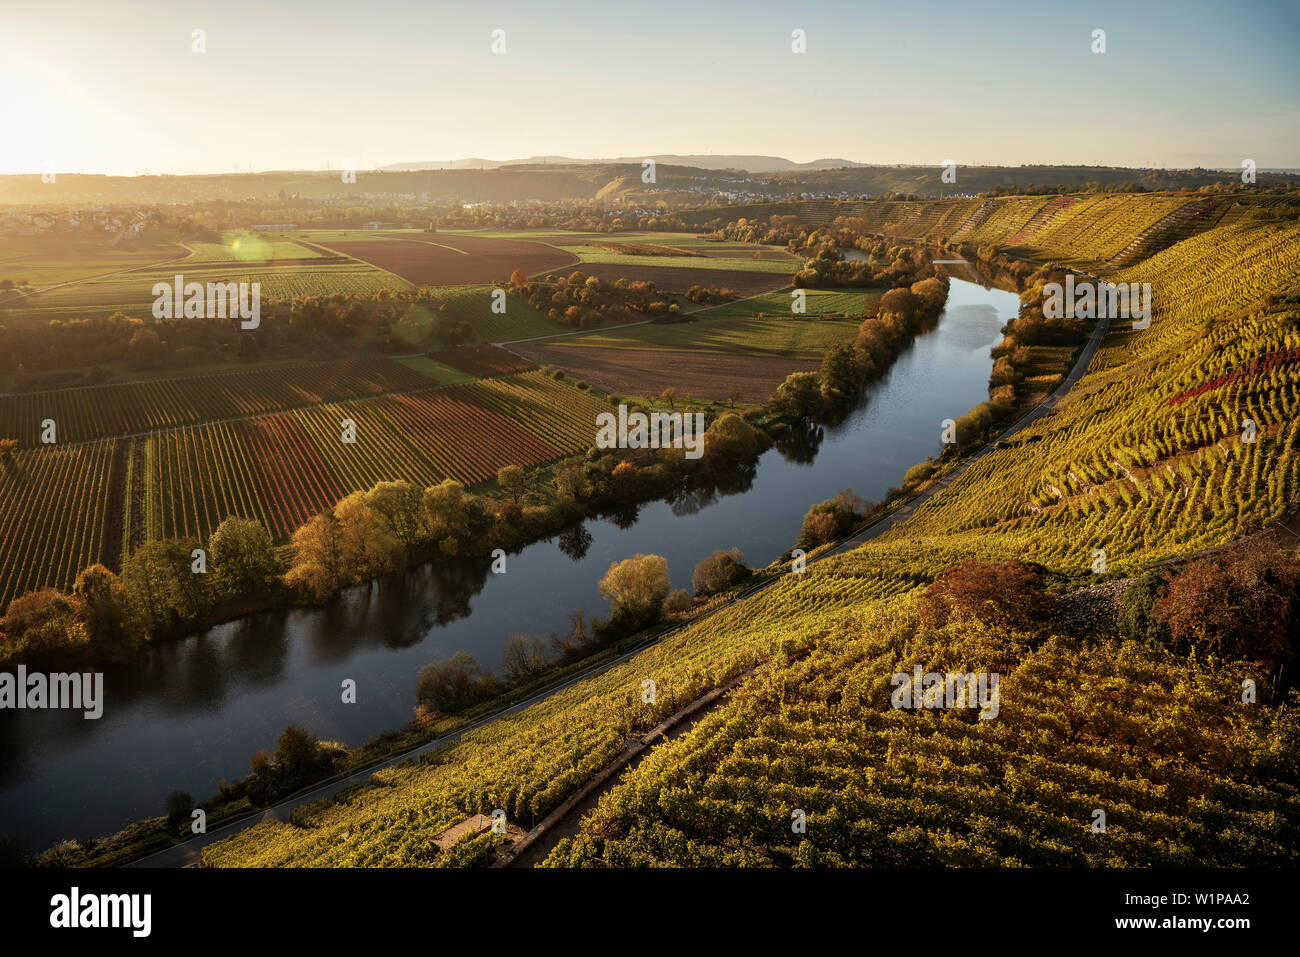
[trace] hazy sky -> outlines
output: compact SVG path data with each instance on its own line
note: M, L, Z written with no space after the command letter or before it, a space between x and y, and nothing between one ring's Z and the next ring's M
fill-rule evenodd
M0 146L0 172L180 173L376 165L473 156L502 159L545 153L584 157L688 153L748 153L886 163L1098 163L1118 165L1233 166L1250 157L1262 167L1300 167L1300 0L1265 2L1073 2L969 0L962 2L731 2L652 0L444 3L437 0L212 0L0 0L0 99L6 128ZM791 53L791 30L806 30L807 53ZM1107 53L1091 53L1093 29L1106 30ZM191 52L193 30L206 31L206 53ZM490 51L494 29L505 30L506 53Z

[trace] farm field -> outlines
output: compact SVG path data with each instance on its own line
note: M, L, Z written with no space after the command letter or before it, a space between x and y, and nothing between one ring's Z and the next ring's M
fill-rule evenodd
M427 292L431 295L421 303L428 309L439 312L445 304L451 317L469 322L479 338L486 343L545 336L565 332L572 332L572 328L550 319L545 312L536 309L518 297L507 297L507 310L503 315L492 311L492 295L496 286L486 285L459 285L434 287Z
M533 367L532 363L508 351L492 345L483 345L475 347L436 350L427 354L429 359L451 367L473 377L486 377L526 371Z
M455 384L473 380L477 377L423 355L395 357L395 361L413 370L440 385Z
M644 324L581 336L567 340L566 345L599 349L643 348L651 346L675 349L687 349L729 354L782 357L820 361L828 350L836 345L853 344L862 319L804 319L743 317L739 318L700 319L694 322L666 324Z
M741 296L748 296L773 291L788 286L797 268L793 268L777 273L716 268L719 261L705 258L672 258L673 262L691 265L662 266L670 257L638 257L653 260L657 265L636 265L629 263L581 263L564 272L579 271L589 277L593 276L605 282L613 282L621 278L636 281L654 282L656 288L668 293L682 294L692 286L729 289Z
M208 395L183 380L151 392L128 412L88 398L97 388L55 393L82 401L83 427L120 428L119 414L152 415L173 420L285 402L288 394L300 399L400 384L408 390L152 430L130 437L19 450L12 465L0 474L0 567L0 606L28 589L46 585L67 589L81 569L98 560L117 569L126 548L157 538L206 537L229 515L258 519L279 540L348 493L366 490L381 481L407 480L425 487L451 477L470 487L488 480L504 465L535 466L591 445L596 415L607 407L598 397L534 371L431 389L425 375L400 363L381 360L333 377L321 370L282 384L277 393L275 377L264 377L259 395L228 382ZM342 442L344 419L355 421L355 443ZM239 375L240 382L258 381L259 372Z
M145 238L114 244L100 236L0 235L0 280L27 281L36 290L59 283L74 281L187 256L187 251L176 242L159 238Z
M569 267L578 261L576 256L551 246L535 242L434 233L421 234L422 238L390 238L386 240L321 242L324 247L365 261L401 277L416 286L459 285L477 283L504 283L517 268L529 275Z
M428 378L406 365L384 358L378 359L291 366L257 371L223 373L141 381L45 392L0 394L0 437L17 438L24 447L39 445L42 420L54 419L59 443L78 442L218 419L225 419L343 399L428 387Z
M675 387L679 395L708 400L727 400L734 390L743 402L760 402L767 398L793 371L816 371L821 365L821 359L795 359L748 354L657 347L653 348L596 348L558 342L512 344L511 349L541 364L562 368L608 392L623 395L656 396L669 387Z
M369 297L384 289L394 292L410 288L403 279L364 263L345 258L305 257L285 264L247 262L238 260L197 262L190 268L184 261L63 286L30 296L9 311L16 316L52 319L100 315L120 311L139 318L151 318L154 299L153 288L157 282L172 283L176 274L186 275L187 267L197 282L260 282L261 296L288 300L301 295L322 296L337 292Z
M763 251L759 248L751 249L748 255L737 254L731 257L625 254L592 245L566 245L562 247L580 257L582 262L577 268L590 264L624 266L630 269L645 267L657 267L676 268L693 271L703 269L764 273L789 278L801 268L803 261L789 256L755 259L752 253ZM636 239L627 238L620 241L632 244ZM685 247L693 250L697 247Z
M82 568L111 556L104 554L106 531L121 514L121 487L115 487L114 476L124 465L124 457L113 440L21 452L0 471L0 607L22 593L48 586L68 588Z

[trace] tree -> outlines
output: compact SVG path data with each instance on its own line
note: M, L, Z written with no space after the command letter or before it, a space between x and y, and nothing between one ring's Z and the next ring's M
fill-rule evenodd
M115 654L123 650L120 646L125 638L125 612L123 600L123 590L118 576L101 564L96 563L82 570L76 578L73 589L73 599L79 606L78 615L84 621L91 640L97 649Z
M354 581L380 575L392 570L398 563L400 544L388 527L380 513L368 505L364 493L354 492L343 499L335 506L334 514L339 523L340 539L348 579Z
M177 790L170 793L167 799L165 808L167 827L174 828L191 815L194 805L194 798L187 792Z
M198 544L196 540L160 540L142 544L123 564L121 579L125 602L141 634L147 639L153 639L180 622L195 619L208 609L207 575L192 571L192 553Z
M818 372L797 372L790 374L772 396L771 405L778 414L796 419L814 416L823 410L823 400Z
M160 362L166 351L158 335L154 330L142 328L135 332L128 345L128 361L137 368L147 368L155 366Z
M510 274L510 284L517 287L522 286L526 286L528 282L528 278L526 273L521 268L517 268Z
M285 577L286 584L294 590L305 594L317 602L332 593L341 583L344 572L344 544L341 524L332 512L322 512L296 530L291 537L292 563Z
M312 770L320 761L320 747L315 737L307 731L291 723L278 738L274 759L275 764L296 775Z
M601 596L610 602L613 619L631 627L639 627L652 622L658 618L671 587L666 559L661 556L638 553L630 558L611 564L606 574L597 585Z
M519 682L541 673L547 666L547 645L542 639L527 634L517 633L510 637L503 652L502 665L505 677L512 682Z
M497 475L498 482L501 488L513 495L513 501L517 506L520 497L526 486L524 469L516 465L508 465L499 469Z
M820 372L821 391L824 398L837 401L857 393L859 385L853 347L841 345L831 348L824 357Z
M382 518L389 532L407 549L413 546L420 534L420 511L425 491L407 481L379 482L365 495L365 503Z
M416 699L423 705L437 711L447 713L458 711L487 696L491 691L489 682L481 667L472 655L462 651L456 653L450 660L433 662L421 668L417 674Z
M664 389L657 398L657 401L662 401L667 402L671 409L675 409L676 388L670 386Z
M221 522L210 538L208 550L214 577L214 585L226 595L234 597L249 597L263 594L270 590L284 570L283 565L268 532L258 521L230 516Z
M697 595L710 595L723 591L749 575L749 570L743 563L743 555L737 547L729 550L717 550L697 564L692 575L692 587Z
M31 653L61 650L67 645L74 621L74 608L67 595L53 588L45 588L14 598L5 611L3 636L11 649L21 647L24 652Z

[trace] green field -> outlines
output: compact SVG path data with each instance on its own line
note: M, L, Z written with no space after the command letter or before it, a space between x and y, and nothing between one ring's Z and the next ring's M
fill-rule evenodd
M33 288L40 289L60 283L76 281L186 256L186 250L174 242L154 239L129 241L115 247L101 237L70 237L37 234L0 236L0 280L27 281Z
M456 317L470 322L483 342L496 342L550 335L573 331L572 327L553 321L543 312L532 307L525 301L515 296L507 297L507 313L494 315L491 310L491 292L496 287L491 284L471 284L467 285L433 287L431 299L420 300L435 312L442 303L447 303Z
M244 232L230 232L224 235L221 242L190 242L186 244L194 251L188 262L244 262L252 264L275 259L300 259L321 257L321 252L294 241L270 238Z
M207 269L192 276L194 282L260 282L261 296L291 299L300 295L325 296L333 293L372 296L384 288L394 293L411 288L410 284L395 275L361 262L347 260L328 264L274 266L232 261L228 270ZM185 275L185 262L180 262L161 267L79 282L28 297L11 309L11 314L42 318L68 318L111 313L119 310L134 316L149 318L154 300L153 287L157 282L171 282L176 274Z
M442 385L473 381L476 377L469 374L435 361L425 356L396 356L396 361Z
M690 269L729 270L791 276L801 268L801 262L794 259L784 260L720 257L653 255L625 255L590 245L553 243L551 244L579 256L585 263L651 267L672 267ZM633 238L617 238L610 241L635 243L641 241ZM580 264L571 268L580 270Z

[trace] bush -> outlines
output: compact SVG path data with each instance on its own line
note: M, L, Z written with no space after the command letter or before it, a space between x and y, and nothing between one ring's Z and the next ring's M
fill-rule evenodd
M1174 650L1198 650L1231 658L1257 662L1269 668L1290 660L1294 656L1297 630L1296 589L1300 582L1300 562L1292 553L1263 550L1190 562L1173 576L1163 596L1154 604L1155 621L1166 630Z
M932 477L937 470L937 466L928 462L923 462L909 468L904 477L904 486L909 488L918 485Z
M1164 637L1163 629L1156 617L1155 608L1164 586L1164 575L1158 572L1148 571L1132 580L1123 594L1119 625L1120 633L1126 638L1143 643L1158 640Z
M169 828L175 828L187 818L189 818L194 807L194 799L190 794L179 790L171 792L166 801L166 823Z
M698 563L695 568L692 577L692 585L696 594L702 596L712 595L724 591L750 575L750 571L743 563L743 555L739 549L733 548L729 550L718 550Z
M1045 592L1042 568L1013 560L1001 563L985 563L970 559L950 569L928 587L920 602L920 616L923 624L932 628L941 627L954 618L974 618L993 625L1027 628L1039 623L1050 609L1051 601Z
M416 697L423 706L444 713L452 713L465 708L492 695L495 691L492 682L472 655L462 651L456 653L450 660L433 662L421 668L417 677Z

